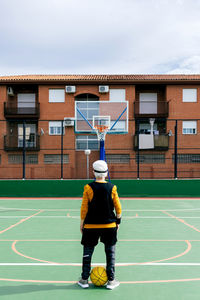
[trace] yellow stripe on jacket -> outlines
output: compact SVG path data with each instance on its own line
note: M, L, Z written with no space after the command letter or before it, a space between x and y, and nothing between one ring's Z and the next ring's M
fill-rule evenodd
M93 197L93 191L91 187L87 184L84 188L82 203L81 208L81 220L84 221L88 211L88 203L92 201ZM112 190L112 196L114 207L116 212L117 218L121 218L121 213L122 211L120 202L119 197L117 192L117 188L115 185ZM111 228L116 227L116 223L114 221L113 223L105 224L84 224L84 228ZM103 183L105 183L104 181Z

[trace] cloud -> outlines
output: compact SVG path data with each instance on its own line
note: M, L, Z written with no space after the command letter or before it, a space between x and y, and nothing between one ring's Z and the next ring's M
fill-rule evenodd
M176 67L166 73L171 74L200 74L200 56L193 56L188 58L187 58L180 62Z
M94 0L17 0L0 0L1 17L0 22L0 37L1 41L0 58L1 74L52 73L166 73L181 68L183 63L193 58L195 61L198 56L200 45L200 21L199 17L200 1L196 0ZM185 69L196 68L192 62L184 66Z

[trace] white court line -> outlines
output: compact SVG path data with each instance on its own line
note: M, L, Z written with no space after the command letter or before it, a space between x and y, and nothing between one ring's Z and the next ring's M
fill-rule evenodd
M75 218L80 219L80 216L69 216L65 215L67 216L41 216L41 218ZM24 218L28 216L0 216L0 219L13 218ZM165 217L168 218L172 218L170 217Z
M139 266L200 266L200 263L144 263L133 262L129 263L117 263L114 265L119 266L132 266L130 265ZM0 266L82 266L82 263L0 263ZM93 263L92 266L105 266L105 263Z
M57 197L53 197L55 198L49 197L36 197L38 198L30 197L19 197L21 198L13 197L0 197L0 201L34 201L32 200L37 201L44 201L45 200L49 201L47 200L56 201L60 200L63 201L67 201L82 200L82 198L80 197L59 197L61 198Z
M164 239L166 240L160 239L120 239L117 241L122 242L159 242L185 242L185 240L171 239ZM57 242L80 242L80 239L22 239L18 239L17 242ZM13 239L0 239L0 242L14 242L17 240ZM200 242L200 240L196 239L190 239L189 242Z
M172 219L171 217L159 216L123 216L123 219ZM80 219L80 216L69 216L65 215L67 216L34 216L33 219L36 218L67 218ZM11 219L24 218L28 216L0 216L0 219ZM177 218L192 219L200 219L200 215L199 217L193 217L177 216Z
M199 197L185 197L187 198L181 197L153 197L155 198L151 197L141 197L133 198L135 197L130 198L124 197L120 197L120 201L121 200L127 201L125 200L132 201L142 201L140 200L149 201L153 201L151 200L160 201L199 201L200 199Z
M200 210L200 208L193 208L187 209L189 208L185 209L170 209L166 208L168 209L123 209L123 211L129 211L127 212L131 211L135 212L133 211L149 212L159 212L164 210L167 211L196 211Z
M4 210L10 210L25 211L39 210L41 209L35 208L18 208L14 207L16 208L1 207L0 208L0 213L2 209L2 212L4 212ZM41 210L47 211L80 211L80 209L72 209L68 208L62 209L48 209L44 208Z
M36 211L40 210L47 211L72 211L77 212L75 211L80 211L80 209L72 209L68 208L60 209L55 209L37 208L16 208L0 207L0 211L1 213L1 209L3 213L5 210L9 210L26 211L32 211L36 210ZM137 211L144 212L162 212L163 210L168 211L199 211L200 209L200 208L195 208L177 209L171 209L165 208L167 209L162 208L164 209L123 209L124 212L135 212L133 211L139 212Z
M125 216L127 217L123 217L123 219L169 219L169 217L165 217L159 216L161 217L153 216L129 216L131 217ZM192 219L200 219L200 217L186 217L184 216L180 217L182 216L177 216L177 218ZM38 217L39 219L39 216Z
M150 201L154 200L157 201L175 201L173 200L182 201L199 201L200 199L200 197L179 197L181 196L173 197L156 197L158 196L152 197L141 197L137 196L139 197L120 197L120 200L127 201L125 200L132 201L140 201L142 200L147 201L151 200ZM82 197L0 197L0 201L32 201L32 200L36 201L47 200L56 201L60 200L67 201L71 201L78 200L78 201L82 200Z

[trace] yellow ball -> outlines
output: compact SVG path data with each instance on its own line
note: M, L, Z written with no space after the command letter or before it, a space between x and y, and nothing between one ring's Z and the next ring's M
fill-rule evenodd
M97 286L102 286L108 281L107 272L106 274L106 269L104 267L100 266L96 267L94 267L91 272L90 274L90 278L93 284Z

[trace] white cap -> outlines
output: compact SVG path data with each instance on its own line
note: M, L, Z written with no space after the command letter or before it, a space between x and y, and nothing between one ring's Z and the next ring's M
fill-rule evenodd
M98 160L94 162L93 165L94 172L99 173L106 173L108 171L108 167L106 162L102 160Z

